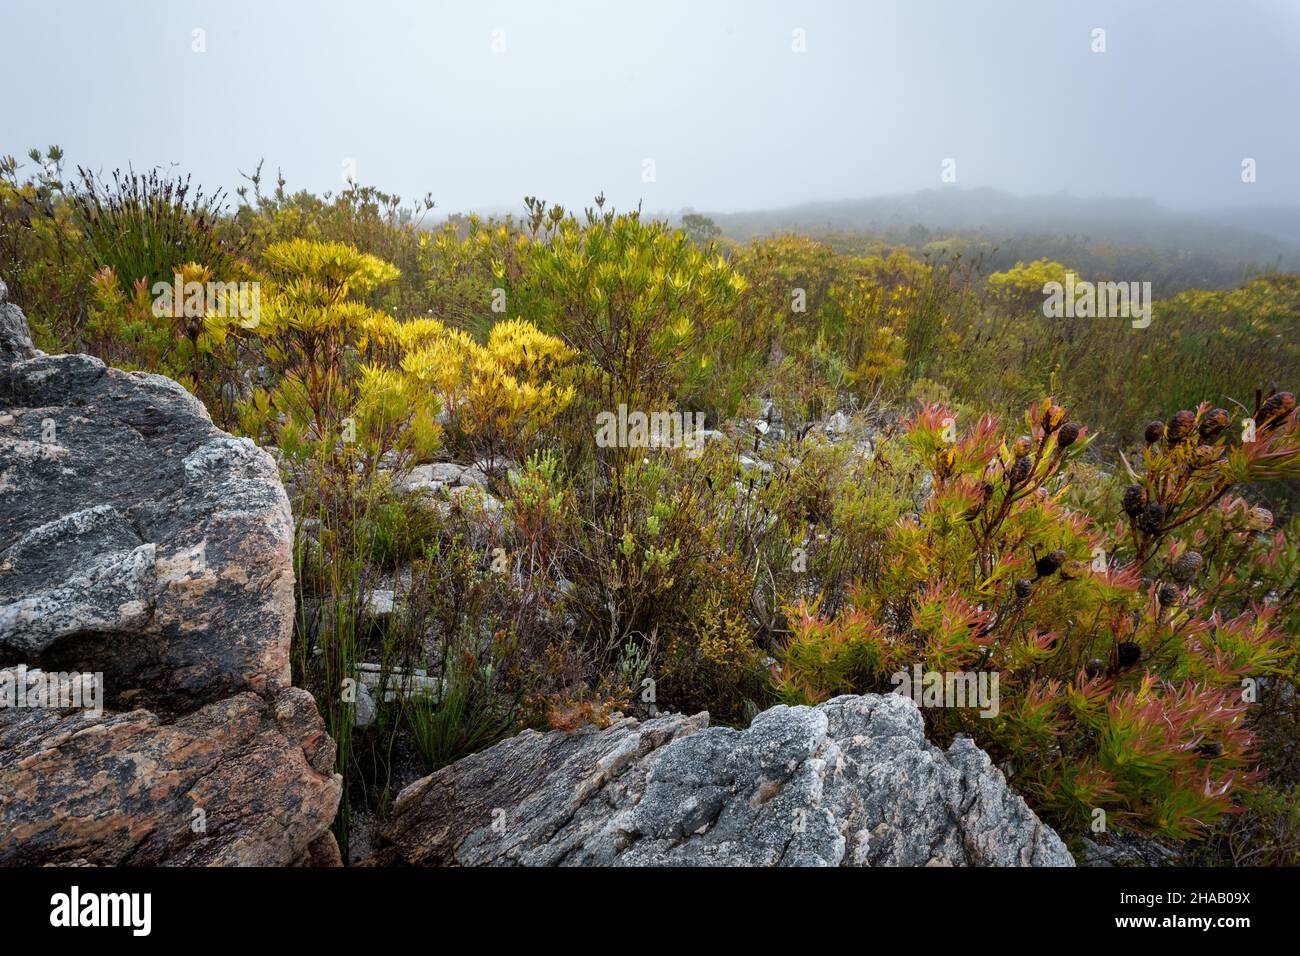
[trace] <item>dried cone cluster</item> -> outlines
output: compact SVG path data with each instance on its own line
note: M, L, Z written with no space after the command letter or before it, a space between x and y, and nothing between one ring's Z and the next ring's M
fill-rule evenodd
M1232 430L1233 415L1226 409L1200 406L1196 412L1181 409L1166 422L1151 421L1144 432L1148 447L1145 455L1146 471L1143 476L1129 470L1135 482L1125 488L1121 507L1132 523L1137 564L1141 566L1154 555L1161 538L1205 511L1221 498L1231 480L1221 466L1227 463L1238 468L1240 459L1251 460L1254 448L1240 448ZM1203 570L1204 558L1200 552L1175 545L1165 581L1154 583L1154 596L1162 609L1178 607ZM1260 432L1277 427L1297 409L1293 393L1275 391L1257 409L1256 428ZM1266 508L1254 507L1244 513L1245 530L1261 534L1273 526L1273 516ZM1244 430L1241 444L1254 440ZM1163 440L1163 448L1153 447Z
M1149 447L1148 454L1152 473L1157 475L1155 489L1165 489L1170 467L1186 471L1176 479L1184 481L1196 472L1212 468L1224 460L1227 448L1222 441L1232 422L1232 414L1225 408L1214 408L1200 413L1185 409L1177 412L1166 422L1152 420L1144 429L1144 438ZM1148 536L1160 535L1184 503L1178 500L1157 500L1154 495L1166 496L1163 491L1153 492L1150 498L1144 485L1135 483L1127 487L1122 498L1122 508L1137 530ZM1287 392L1277 392L1259 406L1260 422L1276 422L1295 408L1294 396ZM1174 457L1169 458L1150 447L1164 440L1166 454L1178 450ZM1249 519L1253 526L1259 523L1256 519Z
M1212 445L1199 445L1195 451L1194 460L1194 464L1199 468L1205 468L1215 463L1220 457L1220 449Z

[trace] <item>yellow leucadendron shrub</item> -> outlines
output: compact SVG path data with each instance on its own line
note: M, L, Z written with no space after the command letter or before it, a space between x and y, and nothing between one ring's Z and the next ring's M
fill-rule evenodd
M1067 275L1074 274L1076 282L1082 278L1074 269L1053 260L1042 258L1029 263L1019 262L1010 269L990 275L988 281L989 287L1014 301L1034 303L1040 301L1044 293L1044 286L1050 282L1065 284Z
M574 396L574 387L554 381L552 377L577 356L560 339L543 333L530 323L519 319L500 323L492 328L485 346L466 333L443 326L435 320L422 319L406 325L418 327L408 332L398 326L375 330L385 338L381 348L401 347L404 340L413 347L399 358L401 371L412 387L437 391L446 409L446 426L457 442L474 451L489 454L501 452L523 454L541 430L569 405Z
M250 435L272 437L283 451L295 457L323 452L331 456L357 454L374 461L388 451L409 449L424 457L438 445L437 395L378 362L359 364L356 360L367 338L398 323L357 299L400 275L393 265L341 243L297 239L271 244L262 255L268 269L257 316L231 319L209 314L205 332L211 343L222 344L231 333L253 337L279 378L269 388L257 389L241 408L241 424Z

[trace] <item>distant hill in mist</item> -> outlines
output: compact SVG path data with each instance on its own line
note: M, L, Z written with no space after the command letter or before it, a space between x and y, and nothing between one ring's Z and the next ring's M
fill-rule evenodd
M967 252L980 255L991 268L1003 268L1019 259L1056 258L1100 278L1151 278L1160 294L1194 285L1209 288L1233 285L1249 273L1274 269L1300 272L1300 208L1256 206L1186 212L1171 210L1147 198L1082 198L1066 194L1022 197L991 189L960 189L953 187L876 198L810 202L778 209L731 213L706 213L729 238L743 241L773 233L793 232L822 237L868 236L921 250L956 237Z
M775 230L811 233L845 232L902 233L917 225L941 233L965 232L991 235L1024 235L1028 233L1081 236L1100 241L1171 248L1241 248L1263 257L1300 253L1300 210L1295 207L1238 207L1189 213L1175 211L1143 198L1082 198L1064 194L1022 197L991 189L953 189L928 189L910 194L862 199L811 202L778 209L749 212L708 214L730 237L748 238Z

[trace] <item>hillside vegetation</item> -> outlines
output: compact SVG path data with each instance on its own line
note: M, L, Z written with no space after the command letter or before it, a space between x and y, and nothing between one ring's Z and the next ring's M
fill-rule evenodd
M995 716L964 708L925 708L928 733L941 740L964 732L990 753L1034 809L1068 838L1116 830L1183 844L1189 858L1248 863L1300 863L1296 682L1300 665L1300 522L1288 509L1300 468L1300 415L1295 410L1300 274L1267 271L1225 288L1167 287L1142 328L1125 317L1045 317L1044 284L1062 279L1152 281L1148 263L1117 255L1104 269L1031 247L996 268L952 236L893 244L879 237L782 234L732 242L699 215L677 227L595 201L579 212L528 199L518 217L425 223L433 207L353 184L337 194L293 193L255 173L234 198L159 173L69 174L57 149L0 165L0 273L46 351L80 351L176 378L204 401L217 425L275 449L298 519L295 679L318 697L348 788L336 831L346 845L352 812L383 816L407 762L432 770L526 726L572 727L620 712L709 709L715 721L742 724L765 706L894 689L893 675L912 670L996 674L1002 696ZM677 446L626 429L615 442L599 439L599 420L682 412L709 437ZM433 692L380 695L358 727L356 680L362 662L405 687L426 675ZM475 486L422 490L411 476L433 461L475 465ZM159 288L179 279L208 289L200 309L158 308ZM375 591L390 592L392 612L377 614Z

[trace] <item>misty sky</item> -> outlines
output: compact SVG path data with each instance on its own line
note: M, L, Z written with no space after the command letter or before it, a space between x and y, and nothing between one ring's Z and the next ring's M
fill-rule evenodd
M940 186L941 162L953 157L960 188L993 187L1023 194L1143 195L1179 208L1300 201L1300 4L1292 0L1125 2L780 2L707 0L435 2L249 0L245 2L0 0L0 51L7 87L0 128L0 152L23 157L31 146L62 145L70 163L101 169L174 163L204 184L231 187L262 158L283 169L290 189L336 190L350 158L359 180L414 198L431 191L442 213L474 208L518 210L525 194L580 207L601 189L619 208L734 210L772 208L806 200L864 197ZM1257 160L1258 182L1241 184L1242 157ZM1096 27L1106 29L1106 53L1091 52ZM194 53L194 29L205 30L206 53ZM795 29L806 31L806 53L793 51ZM642 181L645 159L653 159L655 182ZM494 30L504 30L504 52L493 52Z

